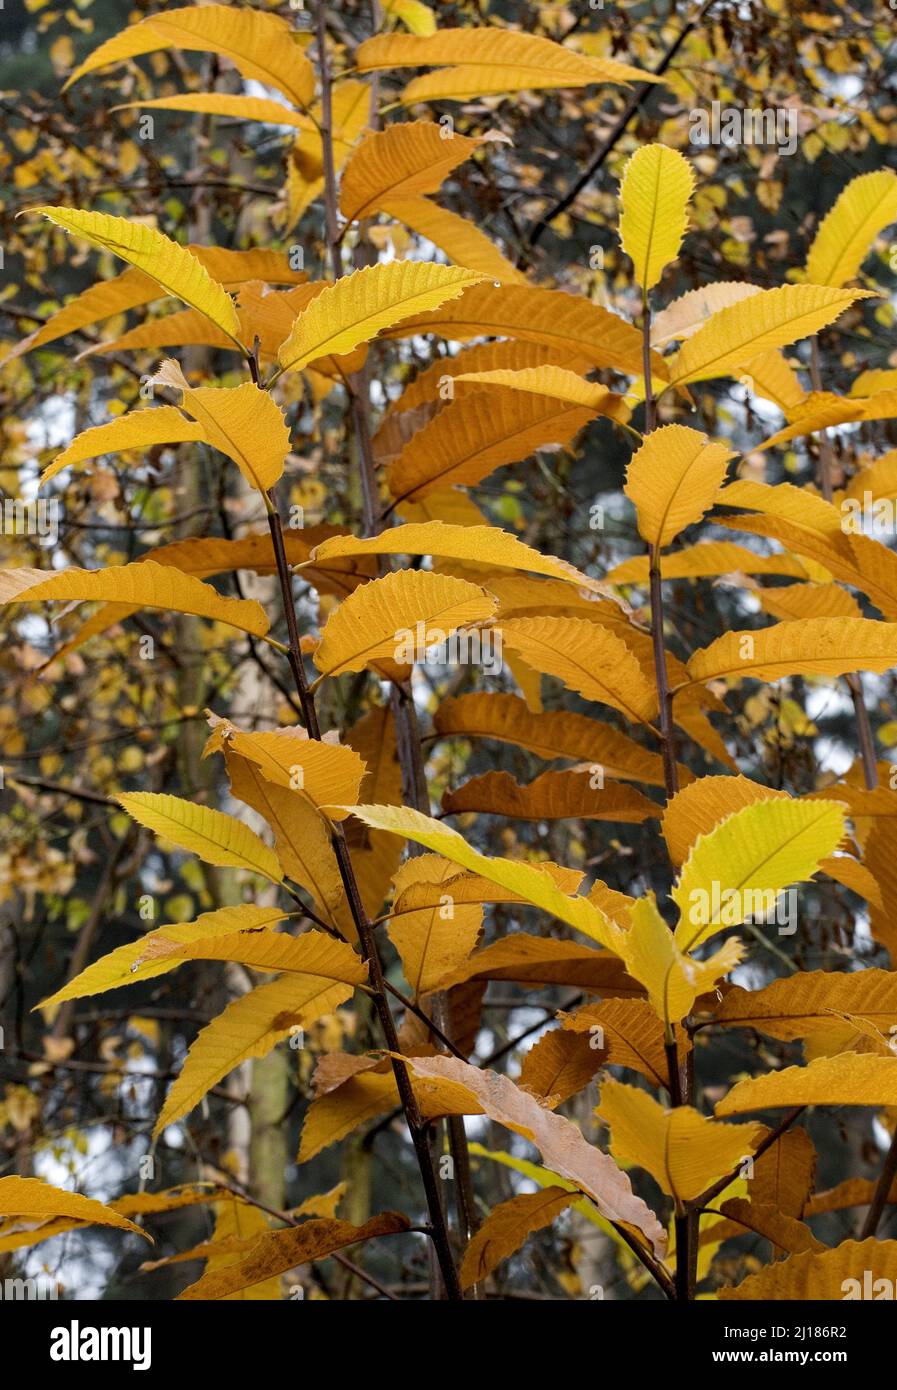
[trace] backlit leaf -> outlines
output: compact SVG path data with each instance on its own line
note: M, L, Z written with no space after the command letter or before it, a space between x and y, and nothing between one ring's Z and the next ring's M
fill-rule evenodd
M856 176L844 188L830 211L821 222L808 255L806 269L807 279L814 284L840 287L855 279L877 235L897 219L897 175L891 170L884 169Z
M369 341L382 331L410 317L436 309L447 300L456 298L483 278L480 273L465 269L420 262L395 261L388 264L379 264L356 271L324 289L296 319L290 333L279 349L278 358L283 371L295 371L322 357L349 353L360 344Z
M166 793L133 792L120 794L117 800L132 818L179 848L196 854L207 863L243 868L260 874L278 883L282 876L277 856L249 827L230 815Z
M279 16L256 9L243 9L228 5L204 5L163 10L129 27L101 45L69 76L66 87L97 69L141 55L171 48L219 54L228 58L244 76L278 89L299 106L305 106L314 96L315 77L313 67L296 41L292 26Z
M677 257L687 227L689 202L694 188L695 178L691 165L677 150L662 144L643 145L631 156L624 169L620 192L621 209L620 238L623 249L633 262L636 283L646 291L657 284L666 266Z
M268 632L269 621L262 607L255 601L222 597L212 586L172 568L146 560L94 571L70 568L55 573L25 568L0 571L0 604L48 601L103 601L129 607L132 611L144 608L153 608L188 614L227 624L260 637Z
M239 341L240 326L234 303L222 285L213 279L203 265L191 252L145 224L106 214L58 207L39 206L28 210L33 214L40 214L69 233L119 257L152 277L164 290L202 313L235 342Z
M674 937L683 950L690 950L720 930L738 925L746 919L773 914L778 894L791 884L809 879L825 857L833 853L844 835L844 811L835 803L819 801L762 800L743 806L694 843L671 894L681 913Z

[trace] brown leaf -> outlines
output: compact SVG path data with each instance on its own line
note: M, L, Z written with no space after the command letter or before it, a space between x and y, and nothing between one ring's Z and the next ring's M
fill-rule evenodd
M580 1200L579 1194L556 1186L551 1186L530 1194L519 1195L495 1207L467 1247L460 1271L462 1287L467 1288L484 1280L500 1263L518 1250L529 1234L548 1225L565 1209Z
M240 1259L217 1271L206 1274L177 1297L182 1300L208 1300L221 1299L273 1276L326 1256L336 1250L375 1237L384 1236L408 1230L408 1219L395 1211L378 1215L359 1227L337 1220L311 1220L298 1227L266 1233L246 1243L248 1247Z
M660 1257L666 1249L666 1234L656 1216L633 1191L628 1178L609 1156L589 1144L576 1126L544 1107L505 1076L486 1070L479 1070L454 1058L440 1056L430 1059L409 1059L409 1065L415 1077L449 1083L468 1093L474 1113L486 1112L490 1118L530 1140L540 1151L547 1166L576 1185L579 1191L590 1197L604 1216L615 1222L624 1222L644 1233ZM421 1094L427 1094L425 1084L420 1087Z

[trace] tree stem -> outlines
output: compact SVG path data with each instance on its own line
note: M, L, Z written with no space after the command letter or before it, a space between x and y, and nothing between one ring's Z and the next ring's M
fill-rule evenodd
M363 956L369 967L372 1000L387 1047L392 1054L392 1067L423 1182L432 1236L447 1297L457 1301L462 1297L427 1135L428 1127L422 1117L407 1068L395 1054L401 1052L397 1031L387 999L384 978L373 926L364 907L342 826L335 822L332 826L332 842L340 874L359 939ZM309 736L319 740L320 730L314 697L309 688L303 662L288 564L286 558L281 518L275 506L269 513L269 523L289 638L289 660Z
M872 790L878 786L878 775L874 741L868 710L865 704L861 676L857 671L845 676L850 692L856 718L858 742L862 760L866 788ZM817 480L825 500L831 504L833 496L833 454L826 430L820 433ZM814 335L811 341L810 364L810 377L814 391L822 391L822 382L818 338Z

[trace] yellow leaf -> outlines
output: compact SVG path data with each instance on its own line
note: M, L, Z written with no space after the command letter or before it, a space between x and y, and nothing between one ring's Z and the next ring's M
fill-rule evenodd
M152 110L172 110L219 116L244 121L258 122L278 126L285 126L305 131L316 130L311 117L296 112L286 105L270 99L238 95L197 92L154 99L144 99L112 107L113 111L138 108Z
M842 1302L846 1299L892 1298L897 1274L897 1242L870 1238L861 1242L847 1240L831 1250L801 1252L767 1266L746 1278L737 1286L719 1288L716 1297L725 1301L748 1300L773 1301L825 1301Z
M319 931L310 930L297 937L253 927L225 935L181 941L167 940L164 929L152 934L152 940L146 942L143 955L147 960L209 960L234 962L262 972L280 972L318 977L355 986L367 982L367 966L349 945Z
M505 368L489 371L461 372L454 376L454 381L479 385L491 385L547 397L583 407L598 415L606 415L616 419L625 419L627 413L621 396L602 385L588 381L569 370L552 364L515 370Z
M784 1041L818 1038L830 1032L837 1015L848 1015L872 1023L879 1032L888 1037L897 1021L897 973L878 969L849 972L827 971L801 972L775 981L762 989L751 991L736 987L728 991L714 1014L715 1022L725 1027L751 1028Z
M426 37L396 34L380 35L361 43L354 58L361 72L412 66L450 67L449 71L417 78L404 89L401 99L405 105L434 100L465 100L485 95L530 90L583 87L599 83L653 82L661 80L647 72L613 60L587 57L546 38L521 32L497 30L493 27L445 29Z
M852 547L852 539L845 534L843 513L820 496L788 483L781 483L774 486L738 479L720 491L717 501L720 506L744 506L761 513L760 517L719 517L720 525L771 537L829 567L834 564L856 566L856 557Z
M743 806L694 843L671 894L681 913L674 936L682 950L690 950L722 929L739 925L748 918L764 918L773 913L779 893L793 883L808 880L817 870L821 860L835 851L845 832L844 809L832 802L778 799Z
M428 35L436 32L436 20L432 10L420 0L385 0L381 8L388 14L395 14L414 35Z
M346 911L346 895L332 843L330 828L312 800L271 781L257 764L225 747L224 753L233 795L259 813L272 829L275 850L285 875L306 889L312 896L316 910L328 925L347 934L342 918L351 916Z
M603 944L616 939L612 922L602 910L586 898L570 896L562 891L548 872L541 866L482 855L468 844L459 833L408 807L373 806L340 807L350 811L366 824L412 840L490 881L498 884Z
M870 292L845 290L813 285L795 285L766 290L714 313L686 343L669 365L670 384L674 386L729 375L746 365L753 357L812 335L835 320L845 309L860 299L871 297Z
M897 219L897 175L891 170L883 169L855 177L844 188L832 208L822 221L809 251L806 269L807 279L814 284L839 287L856 278L861 266L878 234Z
M326 980L320 976L290 974L258 987L232 1001L211 1023L201 1030L188 1052L179 1075L170 1089L153 1131L155 1136L191 1111L208 1091L246 1059L265 1057L279 1041L300 1031L322 1016L333 1012L352 995L353 986Z
M620 192L621 210L620 239L623 250L632 259L636 283L646 292L657 284L666 266L678 256L688 221L688 206L694 189L695 177L691 164L676 150L661 143L641 146L631 157L624 168Z
M236 541L217 537L195 538L165 546L147 553L140 561L169 566L185 574L203 578L244 568L263 574L277 573L270 532L249 534ZM321 593L341 597L376 574L376 562L363 558L356 560L334 561L324 566L306 568L303 577ZM103 606L52 659L56 660L118 622L123 622L141 607L113 602ZM335 533L339 528L324 526L299 531L287 530L284 540L287 559L291 566L307 561L310 551L318 541Z
M388 489L399 504L409 498L416 501L435 490L456 485L474 486L500 466L521 461L545 445L566 445L593 416L592 411L555 400L503 390L499 392L479 392L453 400L416 433L387 471Z
M604 592L604 587L565 561L551 556L544 556L507 532L492 526L465 526L434 521L425 523L412 523L389 528L378 536L364 539L350 536L337 536L323 542L310 553L312 563L361 554L424 555L461 560L546 575L591 591Z
M0 571L0 604L58 600L71 602L104 601L138 610L142 608L158 608L210 619L262 637L268 632L269 621L261 605L253 600L223 598L212 586L170 567L156 564L150 560L141 560L128 565L93 571L71 568L55 573L25 568Z
M373 705L346 733L347 742L361 757L365 765L365 774L356 800L374 801L379 804L401 805L403 801L403 777L398 751L395 720L390 705ZM363 903L371 918L380 916L394 874L401 858L402 848L393 836L356 825L350 820L345 830L351 848L353 865ZM354 925L347 910L343 916L350 919L340 926L344 934L353 939Z
M798 409L806 394L806 390L796 372L788 363L780 350L772 350L751 358L739 376L740 383L747 391L770 401L787 415Z
M528 784L520 785L509 772L495 771L473 777L458 788L443 795L442 808L446 814L485 813L525 820L561 820L573 818L636 824L660 815L660 808L634 788L605 780L600 768L600 782L595 781L595 768L585 763L580 768L545 772Z
M669 1089L669 1069L665 1051L664 1026L647 1000L618 998L584 1006L571 1015L562 1012L559 1016L564 1030L580 1034L587 1033L601 1066L621 1066L637 1071L654 1086ZM692 1048L688 1036L680 1029L676 1029L677 1056L681 1059Z
M611 1128L611 1153L622 1164L635 1164L651 1174L665 1193L675 1199L679 1207L699 1196L723 1176L733 1171L760 1141L764 1133L763 1126L755 1123L729 1126L705 1117L688 1105L666 1110L646 1092L613 1080L604 1080L601 1085L599 1104L595 1112Z
M562 984L610 996L629 998L643 995L642 988L626 974L620 961L612 953L573 943L518 932L477 952L447 980L443 982L443 988L469 981L498 979L527 985Z
M449 860L435 853L425 853L407 859L398 866L393 876L395 900L389 916L394 920L405 912L439 905L443 895L443 885L450 884L452 898L457 903L472 903L521 902L520 896L476 874L461 870ZM549 861L539 861L539 868L548 874L563 892L573 895L582 886L583 871L564 868Z
M53 461L40 475L39 484L43 486L65 469L105 454L147 448L156 445L206 440L202 426L187 420L172 406L162 407L131 412L110 423L82 431Z
M278 347L292 326L295 318L325 287L325 282L297 284L285 291L276 291L256 280L239 288L238 315L241 341L250 343L259 338L259 355L262 362L275 360ZM94 355L108 355L114 352L148 351L179 346L203 345L233 352L238 346L197 311L188 309L170 313L141 323L115 338L98 343L79 354L78 361ZM325 359L314 366L321 372L331 369L334 359ZM348 370L355 370L356 360L351 356L339 361Z
M316 807L338 801L351 800L358 794L365 771L363 760L354 749L331 740L310 739L300 725L256 733L241 730L227 720L210 715L212 732L205 751L229 750L257 765L265 778L278 785L287 788Z
M597 766L610 778L636 781L656 786L664 785L662 759L623 734L586 716L564 710L532 714L520 698L510 694L477 693L442 700L434 713L434 730L445 737L481 738L494 740L525 748L546 760L565 758Z
M837 617L784 621L754 632L730 632L694 653L687 665L692 684L725 678L738 680L750 677L762 681L774 681L790 675L837 676L860 670L882 673L897 665L897 623L884 623L866 619Z
M637 723L649 722L656 713L656 693L647 680L632 650L613 632L581 618L539 616L504 620L501 625L502 643L518 653L536 670L554 676L586 699L609 705Z
M373 1238L404 1232L408 1227L408 1219L397 1212L388 1212L374 1217L360 1227L332 1219L314 1219L283 1230L262 1232L229 1247L236 1257L207 1270L203 1276L177 1296L179 1300L224 1300L268 1280L274 1279L289 1270L325 1257L337 1250Z
M661 576L663 580L704 577L742 572L748 574L773 574L805 579L809 573L798 558L788 555L764 555L734 542L710 541L684 547L680 550L665 553L661 558ZM647 554L622 562L606 574L605 582L616 585L633 584L647 584L649 576L649 560Z
M232 61L243 76L278 89L298 106L308 105L314 95L315 81L314 69L298 45L291 25L280 17L254 9L242 9L229 5L202 5L161 11L129 27L97 48L69 77L65 90L83 76L100 68L141 55L171 48L220 54Z
M56 993L41 1001L37 1008L51 1008L69 999L82 998L146 980L166 973L180 964L180 960L151 958L146 946L156 937L164 937L167 942L188 942L192 940L207 940L217 935L229 936L241 930L258 930L276 925L285 915L282 909L244 905L223 908L203 914L194 921L166 924L138 939L115 949L88 967Z
M795 488L793 482L779 482L774 486L761 482L752 482L738 478L722 489L716 501L721 507L750 507L751 511L781 518L810 534L821 535L833 546L843 542L843 527L839 510L815 492L808 492L806 488ZM851 550L843 549L847 556Z
M479 272L424 262L395 261L388 264L381 263L355 271L324 289L296 319L289 335L279 348L278 359L284 371L298 370L324 356L345 354L405 319L436 308L484 278Z
M62 1217L71 1218L91 1224L110 1226L137 1233L147 1240L152 1238L140 1227L100 1202L62 1189L39 1179L14 1176L0 1177L0 1218L10 1217L45 1220Z
M202 313L236 343L239 343L240 326L234 303L223 286L212 278L199 260L192 253L149 226L106 214L48 206L37 206L27 211L42 215L71 234L82 238L103 250L109 251L150 276L166 291Z
M436 192L451 171L474 154L490 137L470 137L454 132L448 135L442 126L433 121L422 120L393 124L380 132L367 134L352 153L346 164L340 186L340 210L347 221L364 218L382 210L386 201L392 198L411 198Z
M504 1075L477 1068L451 1057L440 1056L432 1058L409 1057L408 1064L417 1079L448 1082L469 1096L473 1114L485 1112L492 1120L529 1140L539 1149L545 1163L589 1197L606 1218L634 1226L650 1241L656 1254L662 1257L666 1246L666 1236L654 1213L633 1192L628 1178L605 1153L588 1142L574 1124L544 1107ZM420 1090L426 1095L425 1083Z
M602 1055L592 1045L592 1037L586 1037L561 1029L552 1029L544 1034L526 1054L521 1065L519 1084L531 1093L539 1097L548 1108L555 1109L565 1100L583 1090L595 1077Z
M805 1067L794 1066L736 1083L715 1107L715 1114L728 1115L752 1110L813 1105L835 1106L846 1105L897 1107L897 1057L846 1052L833 1057L818 1058Z
M246 569L261 575L276 575L276 563L270 532L251 532L234 541L218 537L198 537L172 543L151 551L154 563L170 565L183 572L204 579L214 575ZM345 534L340 527L324 525L300 529L288 528L284 537L286 557L291 566L304 566L302 577L320 592L342 597L359 584L376 575L376 565L374 561L342 562L338 560L310 567L306 562L315 546L335 535Z
M369 582L347 597L326 623L313 659L324 677L362 669L371 662L384 659L407 664L422 658L429 647L443 643L453 631L492 618L496 601L482 589L464 581L426 571L401 570Z
M207 1257L204 1274L208 1275L236 1262L240 1257L240 1248L249 1244L251 1240L269 1232L271 1228L268 1216L258 1208L238 1199L220 1201L217 1205L213 1239L204 1246ZM226 1297L235 1301L252 1300L279 1301L282 1295L279 1275L253 1285L249 1285Z
M282 875L277 856L250 828L232 816L169 794L136 792L120 794L117 800L132 818L179 848L196 854L205 862L221 866L240 867L260 874L276 883L281 881Z
M295 1208L292 1214L296 1217L304 1215L319 1217L335 1218L337 1210L346 1193L348 1185L344 1180L326 1193L312 1196L305 1199Z
M493 1208L466 1248L460 1271L462 1287L467 1288L486 1279L499 1264L520 1249L529 1234L551 1224L560 1213L580 1200L579 1193L550 1185L534 1193L519 1195Z
M755 802L789 798L786 792L763 786L741 775L735 776L704 776L683 788L669 800L663 812L661 827L671 861L677 867L682 864L699 837L707 835L729 816Z
M297 1161L301 1164L310 1160L326 1148L344 1138L361 1125L386 1113L400 1103L395 1079L392 1069L369 1070L373 1058L349 1058L348 1065L356 1067L358 1074L350 1074L313 1100L305 1115ZM334 1054L328 1054L328 1062Z
M564 367L584 372L589 369L588 359L552 349L548 344L509 339L504 341L474 344L451 356L440 356L427 368L418 372L399 397L387 404L383 417L384 422L432 403L435 397L443 398L448 388L448 381L461 374L509 370L513 372L532 367L549 367L562 360Z
M761 588L753 591L763 610L780 619L797 619L839 617L862 617L859 603L838 584L827 584L801 583L796 585Z
M680 296L652 318L651 341L653 347L660 348L675 340L683 341L693 336L704 324L710 316L721 309L737 303L760 292L760 287L741 282L722 281L709 283Z
M651 433L632 457L627 469L624 491L636 507L639 533L649 545L664 549L686 527L700 520L713 505L733 454L724 444L710 441L705 434L674 424L660 427Z
M177 363L168 359L151 379L152 383L171 387L182 392L181 408L200 425L208 442L234 461L248 484L265 494L280 479L290 444L290 432L282 412L271 395L251 382L232 388L190 388Z
M391 197L383 204L382 211L428 240L441 249L452 263L480 272L491 280L503 284L526 284L526 278L500 251L493 241L472 221L438 205L431 199L423 197Z
M826 1248L819 1242L805 1223L781 1212L776 1205L738 1198L731 1198L721 1204L721 1212L742 1227L744 1234L755 1233L770 1241L779 1250L792 1254L810 1250L822 1251Z
M588 361L591 365L639 376L643 370L641 334L632 324L580 295L533 286L480 284L467 291L459 301L418 314L385 333L386 337L411 337L431 332L460 343L478 337L507 337L551 347L559 354ZM668 376L666 361L655 353L653 361L653 373L664 382Z
M655 900L653 894L636 901L630 910L631 924L627 932L616 929L615 936L606 943L622 958L628 973L643 985L658 1016L667 1026L677 1023L690 1012L696 999L716 986L718 980L736 967L743 956L743 944L735 937L728 939L716 953L702 961L697 961L682 950L657 909Z
M40 346L132 308L140 307L163 297L164 291L158 282L142 271L131 267L110 280L91 286L50 317L47 322L13 347L0 362L0 366ZM236 252L222 248L191 245L186 248L225 289L235 289L248 281L259 280L277 284L296 285L307 280L306 272L290 270L286 253L257 249Z
M756 446L758 451L780 446L789 441L821 430L845 424L892 419L897 415L897 389L891 388L864 398L851 396L843 397L827 392L813 393L803 398L798 405L789 412L792 416L790 423Z
M865 493L869 493L874 501L882 497L897 498L897 449L893 449L874 461L870 466L863 468L851 478L845 489L844 497L862 500Z
M436 904L401 914L400 918L393 917L387 932L401 959L404 973L415 999L439 987L440 982L460 966L475 948L482 924L483 910L480 904L455 903L450 882L438 885L443 889ZM444 879L450 880L455 871L454 866L446 862L443 872Z

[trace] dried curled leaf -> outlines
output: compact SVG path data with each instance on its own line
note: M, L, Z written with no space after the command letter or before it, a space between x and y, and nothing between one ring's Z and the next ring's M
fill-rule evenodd
M656 1254L662 1256L666 1246L666 1236L654 1213L632 1191L628 1178L606 1154L587 1142L575 1125L547 1109L503 1075L471 1066L454 1058L441 1056L432 1058L410 1058L407 1063L417 1078L449 1082L468 1095L476 1113L482 1109L491 1119L530 1140L539 1150L546 1164L577 1186L579 1191L590 1198L605 1217L634 1226L648 1239Z

